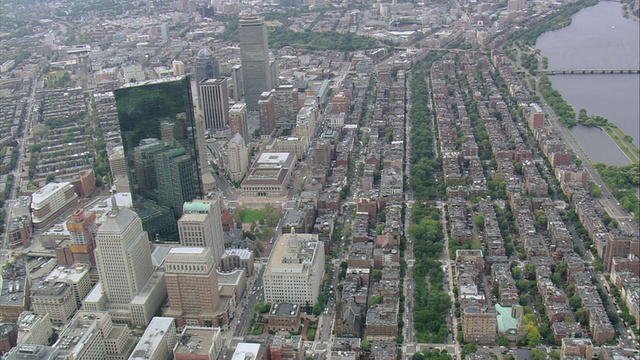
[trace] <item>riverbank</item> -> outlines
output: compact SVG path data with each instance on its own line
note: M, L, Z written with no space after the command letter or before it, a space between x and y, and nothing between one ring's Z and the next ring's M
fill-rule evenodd
M536 41L539 36L547 32L557 30L571 25L572 21L572 16L579 11L585 8L598 4L600 0L579 0L562 6L561 9L543 18L537 23L520 33L510 37L509 41L521 41L522 43L530 46L534 46Z
M629 158L632 163L637 163L640 159L640 150L632 141L628 141L629 135L624 134L618 127L612 124L607 125L599 128L605 131L608 135L618 146L625 155Z
M624 10L623 16L637 22L640 22L640 11L639 11L633 7L635 7L635 3L633 0L629 2L623 2L623 12Z

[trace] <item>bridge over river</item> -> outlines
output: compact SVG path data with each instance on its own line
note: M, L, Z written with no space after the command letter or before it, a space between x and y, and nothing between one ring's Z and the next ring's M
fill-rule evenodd
M605 74L640 74L640 69L636 68L597 68L593 69L581 68L574 69L538 69L537 71L541 73L545 73L548 75L566 75Z

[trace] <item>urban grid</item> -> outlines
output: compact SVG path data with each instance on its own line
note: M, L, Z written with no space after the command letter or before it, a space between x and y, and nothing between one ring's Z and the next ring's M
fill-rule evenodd
M6 0L0 11L0 259L0 358L4 360L402 360L639 359L640 259L637 147L613 124L572 108L551 85L554 75L584 76L597 72L618 76L639 73L640 69L556 69L534 46L538 35L567 25L579 10L599 3L595 0L546 1L512 0L354 1L116 0L34 2ZM625 168L593 163L567 129L577 123L605 128L634 162ZM624 0L620 6L629 17L638 20L640 1Z

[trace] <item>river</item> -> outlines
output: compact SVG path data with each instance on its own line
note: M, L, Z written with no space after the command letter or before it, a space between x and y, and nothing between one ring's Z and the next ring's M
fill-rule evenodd
M610 1L603 1L596 5L582 10L574 15L570 26L543 34L537 39L536 48L541 49L541 55L549 58L549 69L585 68L589 69L608 68L640 68L640 24L623 16L621 3ZM583 107L591 115L602 115L615 124L626 134L631 135L634 139L634 144L638 145L640 137L640 74L614 74L612 75L570 75L550 76L553 85L577 111ZM598 128L579 125L571 129L574 136L593 162L602 162L613 165L625 165L631 162L605 132Z

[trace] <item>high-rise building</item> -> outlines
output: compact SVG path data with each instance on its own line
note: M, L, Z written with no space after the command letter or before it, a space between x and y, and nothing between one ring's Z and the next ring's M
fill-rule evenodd
M296 304L312 304L316 302L319 294L324 268L324 247L316 234L297 234L293 231L289 234L281 234L274 245L263 275L264 291L265 302L269 303L284 302L290 302Z
M67 221L67 230L69 231L71 240L71 250L73 254L74 262L89 264L95 266L95 261L94 252L95 248L96 220L96 212L79 209L73 213L69 221Z
M218 264L224 251L224 241L222 228L220 202L220 198L216 198L209 200L196 200L184 203L183 210L183 215L178 221L178 227L181 244L187 247L206 247L211 249L215 263Z
M195 66L195 80L197 85L203 80L209 78L217 78L219 75L219 65L217 60L213 52L208 48L202 48L198 53L196 57Z
M248 150L244 143L244 141L238 132L229 141L226 145L223 157L227 173L233 182L237 182L242 181L247 172L249 163Z
M276 116L275 127L279 129L288 128L286 129L291 129L295 127L297 114L299 110L298 105L298 90L292 85L283 85L276 87L273 93L275 98L275 110Z
M239 19L239 34L241 58L244 87L244 94L249 112L258 110L258 101L261 94L273 88L272 69L270 65L267 30L262 17L249 16Z
M188 77L175 77L164 80L125 85L115 91L116 102L124 149L129 175L129 181L134 203L140 203L146 200L152 200L165 207L172 209L177 218L180 214L182 203L197 198L201 198L203 194L199 163L199 152L196 138L204 135L197 132L195 124L190 82Z
M107 218L98 230L96 238L97 249L95 250L97 266L101 285L108 301L121 304L130 302L139 292L153 274L153 268L147 233L143 231L141 221L134 211L125 208L117 212L108 214Z
M272 91L264 91L260 96L258 101L259 119L260 131L261 135L271 135L275 128L276 116L275 99Z
M218 309L220 301L218 286L216 266L210 248L200 247L179 247L170 249L166 256L164 264L169 308L164 315L175 318L179 328L187 324L195 324L208 327L217 326L222 326L228 323L228 317L223 309Z
M243 139L245 144L249 142L249 133L247 121L247 112L245 103L240 102L234 104L229 111L229 119L230 133L232 138L235 134L239 134Z
M208 78L202 80L198 85L201 97L200 101L202 108L206 129L219 129L223 128L229 124L229 99L227 85L227 80L223 78Z
M106 310L119 322L133 325L146 326L162 304L166 295L166 290L163 271L155 271L151 259L148 235L142 228L142 221L135 211L127 208L113 210L106 215L106 219L97 231L95 256L100 281L83 300L83 308L90 310Z
M244 94L244 86L242 70L242 64L237 64L232 66L231 70L232 92L232 96L233 100L238 101L241 99Z

